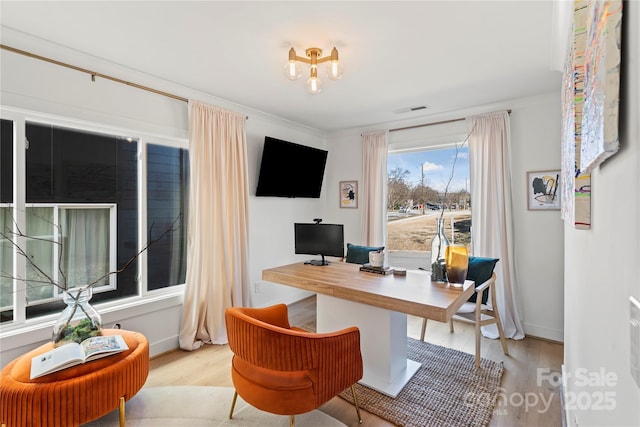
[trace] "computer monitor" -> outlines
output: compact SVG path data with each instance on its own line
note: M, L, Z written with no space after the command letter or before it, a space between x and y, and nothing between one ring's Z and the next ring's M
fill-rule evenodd
M294 223L295 249L295 254L320 255L322 259L306 261L305 263L315 265L327 265L330 263L325 260L325 256L344 257L344 233L342 224L301 223Z

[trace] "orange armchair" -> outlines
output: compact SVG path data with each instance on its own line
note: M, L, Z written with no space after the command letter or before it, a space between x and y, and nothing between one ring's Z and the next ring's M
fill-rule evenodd
M232 376L235 392L229 416L231 420L238 394L248 403L261 410L290 417L290 425L294 426L294 415L305 413L317 408L347 388L351 387L359 422L362 422L353 385L363 377L363 364L360 349L360 332L356 326L329 333L311 333L298 328L292 328L289 323L287 306L282 303L265 308L249 308L235 307L226 309L225 316L229 345L234 354L232 361Z

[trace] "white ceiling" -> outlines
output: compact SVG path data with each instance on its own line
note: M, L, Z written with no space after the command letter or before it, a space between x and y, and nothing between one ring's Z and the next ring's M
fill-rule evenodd
M431 116L558 90L560 86L560 74L553 60L557 47L554 22L553 1L399 1L315 2L179 1L39 2L2 0L0 4L0 22L3 26L197 90L324 131L330 131ZM300 80L288 81L283 72L289 47L293 46L301 56L307 47L319 47L327 54L335 44L344 65L344 77L336 82L323 77L323 93L313 96L305 91L306 72ZM417 112L398 114L395 110L424 105L430 108Z

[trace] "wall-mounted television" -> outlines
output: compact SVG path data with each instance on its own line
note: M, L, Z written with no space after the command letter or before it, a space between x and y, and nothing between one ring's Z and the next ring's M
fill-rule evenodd
M327 156L327 151L274 138L266 136L265 138L256 192L256 196L265 196L298 198L319 198L323 180Z
M344 233L342 224L301 223L294 223L295 254L319 255L322 258L306 261L305 264L320 265L327 265L330 263L325 260L325 256L344 257Z

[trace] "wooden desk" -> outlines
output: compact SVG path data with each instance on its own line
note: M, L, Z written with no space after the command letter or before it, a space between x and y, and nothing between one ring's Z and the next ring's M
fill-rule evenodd
M407 271L407 277L361 272L357 264L335 262L325 266L317 266L298 263L263 270L262 275L263 280L269 281L307 290L317 293L317 332L327 332L354 325L360 327L364 369L362 383L394 398L419 368L420 364L407 358L407 314L424 317L442 322L448 322L453 315L474 292L474 282L466 281L464 285L455 287L448 284L431 283L429 271Z

